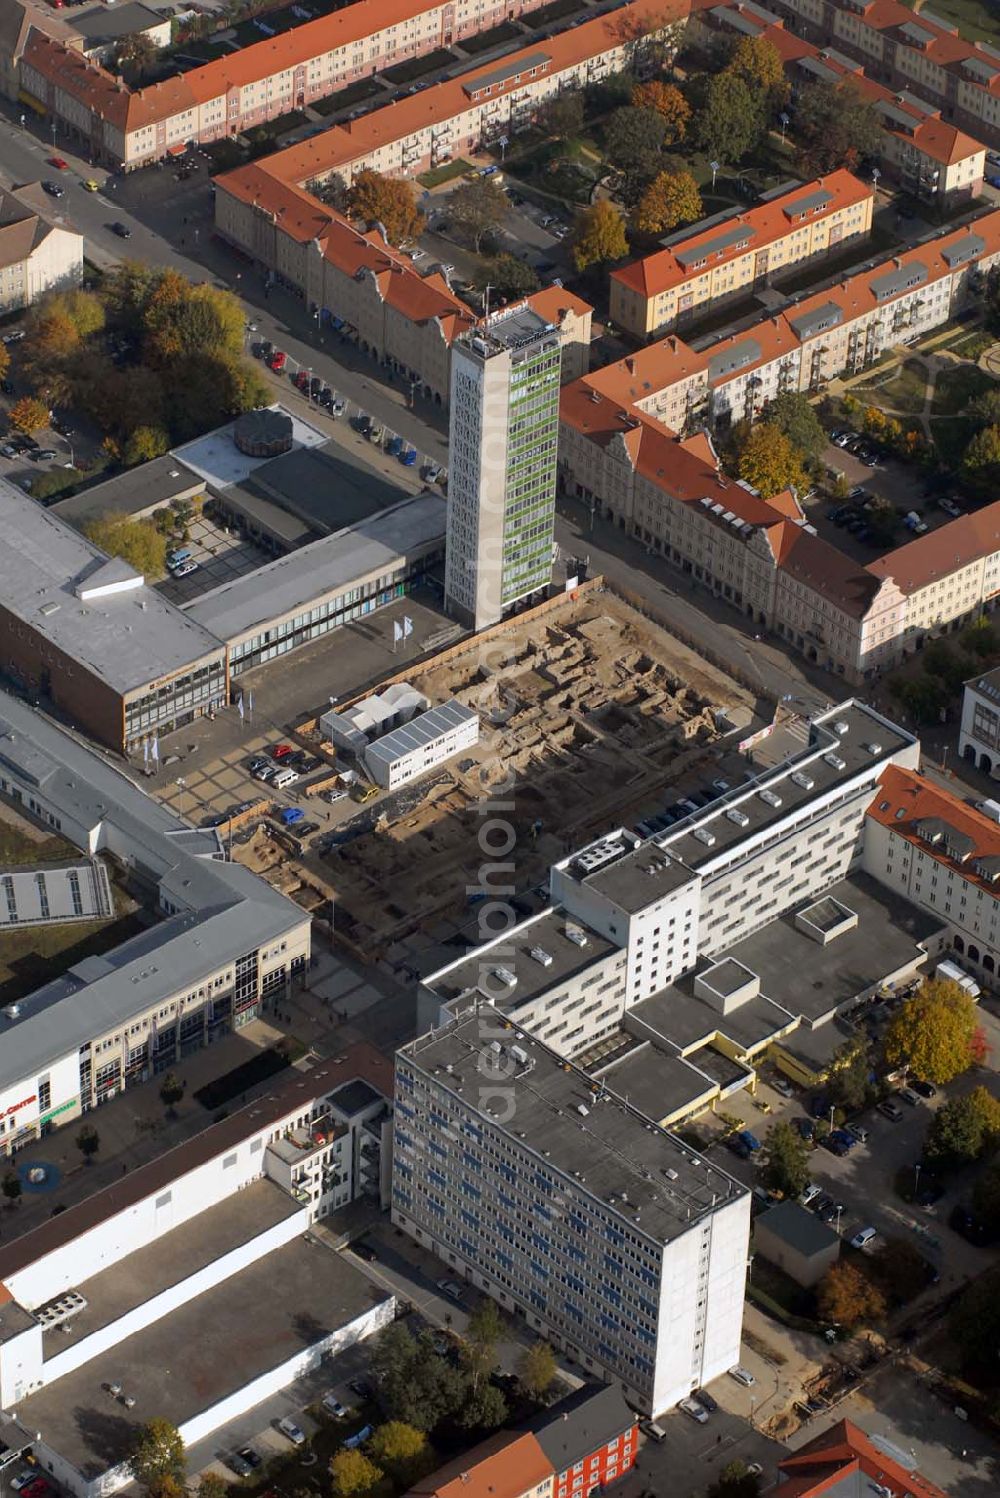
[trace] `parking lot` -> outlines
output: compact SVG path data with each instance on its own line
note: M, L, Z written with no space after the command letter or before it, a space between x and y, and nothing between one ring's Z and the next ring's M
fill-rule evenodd
M846 554L865 564L913 538L914 534L903 523L903 516L914 510L928 530L940 528L953 518L926 496L922 475L914 465L900 462L890 457L879 458L875 467L870 466L850 451L830 443L821 458L828 475L825 483L804 500L804 506L810 523L815 525L820 535ZM896 513L896 523L889 538L875 532L855 534L843 524L836 524L830 517L839 510L863 519L865 501L872 497L887 501ZM833 498L833 474L842 473L852 489L863 489L866 493L846 500Z

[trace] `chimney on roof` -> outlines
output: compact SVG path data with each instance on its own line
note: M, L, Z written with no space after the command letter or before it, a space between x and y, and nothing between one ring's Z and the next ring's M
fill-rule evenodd
M636 373L636 361L634 356L627 356L625 360L626 367L629 373L633 375Z
M902 260L900 256L896 256L893 263L897 269L901 269L903 264Z
M669 342L672 352L676 353L677 351L678 341L676 335L671 334L669 337Z

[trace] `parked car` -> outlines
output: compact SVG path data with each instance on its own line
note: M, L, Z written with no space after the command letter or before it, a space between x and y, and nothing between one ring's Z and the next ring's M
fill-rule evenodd
M954 500L947 496L943 496L937 500L937 507L950 516L956 518L964 514L961 508Z
M304 820L304 811L299 807L284 807L279 814L279 819L284 826L291 826Z
M852 1247L858 1250L865 1250L871 1245L877 1236L877 1231L874 1227L868 1226L860 1230L851 1238L850 1242Z
M403 439L397 435L392 435L385 445L385 451L389 457L398 457L403 447Z
M815 1137L815 1125L813 1121L803 1117L794 1119L794 1126L800 1138L807 1142L812 1143Z
M173 569L173 576L176 578L182 578L193 573L198 568L199 564L193 560L188 560L181 563Z
M16 328L5 332L2 336L2 341L4 345L9 345L23 340L26 335L25 330L21 328Z
M818 1216L834 1203L834 1199L830 1193L824 1192L812 1202L812 1211Z
M287 362L287 352L277 349L272 352L268 361L272 370L276 372L280 372L284 369Z
M309 375L307 370L301 369L294 374L292 382L296 389L303 393L307 392L309 384Z
M350 1410L337 1399L331 1392L323 1396L322 1403L322 1408L336 1419L345 1419L350 1415Z
M719 1407L715 1398L702 1388L698 1388L693 1393L692 1397L710 1414L716 1413Z
M278 1430L296 1446L305 1444L307 1438L301 1428L289 1415L278 1421Z
M852 1122L845 1125L846 1132L852 1136L856 1142L863 1145L868 1143L869 1135L868 1130L862 1125L857 1123Z
M37 462L48 461L52 461L56 459L58 455L55 450L48 448L40 448L31 454L32 459Z
M55 198L61 198L64 194L64 190L62 186L49 180L42 181L43 190L49 195Z
M804 1189L800 1197L800 1204L806 1208L822 1194L820 1187L814 1183L810 1182Z
M440 1293L454 1300L460 1301L462 1297L462 1287L454 1281L449 1279L442 1279L435 1284Z
M81 184L83 190L92 193L99 191L99 185L97 181L93 179L86 179Z
M740 1159L746 1160L751 1157L751 1151L739 1134L732 1134L725 1139L726 1147Z
M251 1446L246 1446L237 1453L240 1458L254 1471L261 1466L263 1460L260 1454Z
M893 1122L898 1122L902 1120L903 1116L902 1110L890 1099L885 1099L877 1105L878 1111Z
M247 767L248 771L252 776L260 770L268 766L269 762L265 759L260 757L254 757L249 761Z
M10 1481L11 1488L15 1491L20 1491L30 1483L38 1478L39 1474L36 1469L29 1468L25 1468Z
M412 467L416 465L417 459L417 452L415 448L410 447L403 450L399 456L399 460L403 466Z
M909 1087L907 1086L900 1089L897 1095L903 1101L912 1107L917 1107L920 1103L920 1095Z
M678 1408L692 1419L701 1424L707 1423L709 1416L704 1407L694 1398L689 1397L679 1400Z
M909 1084L913 1091L923 1098L930 1099L937 1095L937 1089L932 1083L917 1079L911 1079Z
M112 222L111 228L112 232L118 237L122 239L127 240L132 237L132 232L130 227L121 221Z
M728 1370L728 1375L736 1381L745 1387L753 1387L755 1384L755 1376L747 1369L741 1365L736 1365Z
M276 761L282 761L290 757L294 752L293 746L286 743L279 743L270 750L271 758Z
M840 1218L846 1210L846 1206L843 1202L833 1201L824 1208L822 1212L818 1214L819 1220L826 1224L829 1224Z
M355 1377L348 1381L348 1388L361 1399L368 1399L374 1396L375 1390L375 1385L370 1379L363 1377Z
M331 414L335 419L343 416L346 410L346 402L343 397L335 396L330 407Z

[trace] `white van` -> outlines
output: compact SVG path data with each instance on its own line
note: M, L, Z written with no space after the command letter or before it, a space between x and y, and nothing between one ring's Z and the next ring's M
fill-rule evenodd
M283 790L296 783L299 778L298 773L292 769L288 768L279 770L277 774L272 777L270 783L272 787L279 790Z

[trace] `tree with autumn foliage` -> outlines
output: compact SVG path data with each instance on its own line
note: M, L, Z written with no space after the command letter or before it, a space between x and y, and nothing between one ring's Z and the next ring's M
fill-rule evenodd
M418 207L414 190L410 183L400 179L385 176L371 169L364 169L357 174L347 196L349 212L352 216L362 220L370 227L380 222L390 245L398 246L403 240L414 238L424 229L425 220Z
M724 72L741 79L758 96L766 99L768 112L772 114L787 101L790 92L781 56L776 47L762 35L742 37L736 45Z
M914 996L901 1005L888 1026L884 1043L885 1058L890 1067L907 1067L914 1075L931 1082L941 1084L949 1082L969 1068L976 1058L978 1022L976 1005L967 991L958 983L948 979L927 978Z
M791 485L801 490L807 485L807 479L801 452L782 429L775 423L765 421L757 424L750 431L742 445L737 458L738 476L757 490L764 499L769 499Z
M817 1295L817 1308L821 1320L850 1331L863 1322L879 1321L886 1315L886 1302L882 1290L854 1263L846 1261L832 1265L820 1283Z
M672 229L681 224L691 223L700 217L702 212L702 198L693 175L685 170L675 171L664 171L657 174L644 190L632 218L633 228L640 233L656 236Z
M646 82L637 83L632 90L631 103L635 108L652 110L662 118L665 124L664 144L668 146L678 143L684 139L692 111L687 99L678 87L659 79L653 79Z
M10 410L8 414L9 425L14 431L29 435L46 427L49 421L49 409L42 400L29 396L25 396L18 400Z
M609 200L602 198L578 212L571 247L573 263L579 272L624 258L629 253L624 220L620 212Z

